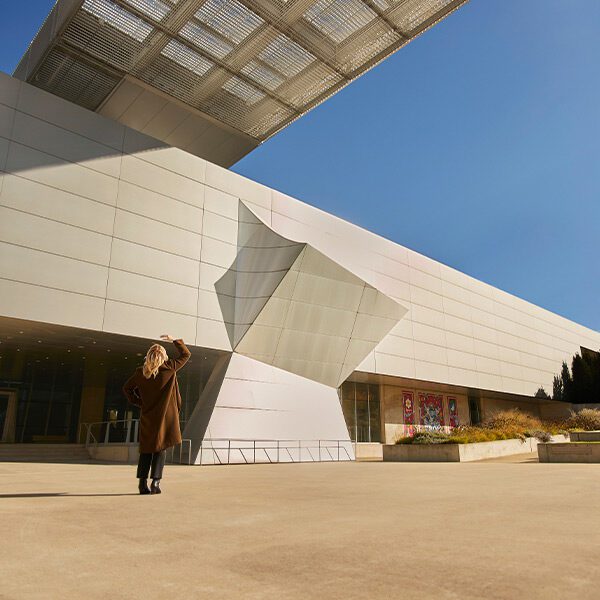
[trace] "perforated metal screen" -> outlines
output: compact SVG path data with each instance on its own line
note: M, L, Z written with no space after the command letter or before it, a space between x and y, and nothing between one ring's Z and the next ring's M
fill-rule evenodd
M259 141L263 141L318 104L459 7L468 0L85 0L73 3L72 13L61 25L34 69L29 69L27 79L35 85L93 110L98 108L123 77L130 75Z

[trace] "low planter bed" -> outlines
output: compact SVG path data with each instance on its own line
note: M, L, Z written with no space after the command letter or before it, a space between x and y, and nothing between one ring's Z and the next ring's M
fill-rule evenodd
M600 442L600 431L574 431L570 433L570 442Z
M549 443L540 443L537 448L538 452L539 462L550 463L600 463L600 442L588 441L574 442L551 444Z
M459 444L455 443L425 444L396 444L383 446L383 461L410 462L469 462L492 458L535 452L539 443L536 438L526 438L525 440L513 439L474 443ZM552 445L556 442L566 441L566 437L562 435L552 436L552 443L544 445Z

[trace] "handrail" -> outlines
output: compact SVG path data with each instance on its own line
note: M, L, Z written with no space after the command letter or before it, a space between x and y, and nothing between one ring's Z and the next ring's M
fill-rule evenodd
M192 461L191 457L192 453L192 439L183 438L181 443L176 446L173 446L167 449L167 457L170 449L171 458L169 462L174 463L174 456L175 448L179 446L179 464L183 464L183 448L184 444L187 445L187 461L186 465L191 465Z
M115 431L122 429L125 433L124 440L120 440L115 443L135 443L138 441L139 427L139 419L123 419L119 420L111 420L88 423L81 423L79 431L79 439L81 439L82 428L86 426L86 439L85 443L86 447L91 445L91 437L93 440L93 445L96 446L102 443L105 444L114 443L110 441L111 425ZM105 426L103 440L97 439L92 430L96 426ZM115 426L121 423L126 425L121 428L116 428Z
M82 431L85 426L86 432L85 443L86 447L93 446L116 444L134 444L138 443L139 429L139 419L122 419L120 420L111 420L88 423L81 423L79 430L79 439L81 439ZM192 440L188 439L183 439L181 444L178 444L179 450L179 463L183 463L184 455L183 457L184 445L187 446L187 464L191 464L192 446ZM121 429L125 432L124 439L116 441L110 441L111 426L115 426L117 424L125 424ZM93 432L93 428L98 426L105 426L104 435L99 435L100 439L96 438ZM175 462L175 445L166 450L170 452L170 462ZM113 429L118 430L118 428Z
M255 464L259 462L265 463L296 462L326 462L348 460L353 460L347 448L353 444L349 439L339 440L334 439L320 440L298 440L286 439L282 440L268 439L228 438L204 438L200 444L200 456L199 464L208 464L204 462L205 452L209 452L209 461L212 457L212 464L229 464L236 463ZM239 460L232 461L232 450L236 455ZM282 451L288 459L281 461Z
M126 440L131 440L131 443L135 443L138 439L140 418L132 419L109 420L87 423L80 423L79 430L79 438L81 440L82 428L86 426L86 437L92 436L96 444L102 443L93 435L92 428L95 426L107 426L104 433L104 443L110 443L110 427L122 423L126 424ZM180 421L182 431L184 428L185 421ZM133 436L132 433L132 427L133 429Z
M239 438L225 437L223 438L204 438L204 440L217 441L225 441L229 440L236 441L244 441L251 442L255 441L268 442L296 442L300 441L311 442L335 442L354 443L349 439L325 438L309 438L300 440L296 438L288 438L290 439L282 438Z
M348 439L275 439L227 438L204 438L199 444L199 464L207 464L204 460L208 453L208 459L212 458L212 464L244 464L293 462L324 462L354 460L350 452L353 442ZM79 434L81 439L82 429L86 427L85 447L113 444L134 444L138 442L139 426L139 419L124 419L80 424ZM184 446L187 450L187 464L192 464L192 440L185 438L179 446L179 464L184 462ZM123 438L117 441L111 441L111 427L124 433ZM170 447L170 462L175 462L175 447ZM104 426L104 430L96 436L92 429ZM124 424L117 429L116 424Z

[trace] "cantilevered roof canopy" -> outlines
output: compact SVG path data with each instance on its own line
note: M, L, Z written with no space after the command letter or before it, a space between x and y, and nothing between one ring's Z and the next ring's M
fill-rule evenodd
M15 71L15 76L55 94L175 145L227 166L320 103L469 0L59 0Z

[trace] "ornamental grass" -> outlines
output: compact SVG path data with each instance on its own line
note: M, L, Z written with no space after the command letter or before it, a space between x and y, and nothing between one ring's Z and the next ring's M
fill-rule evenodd
M575 431L579 430L588 431L593 431L600 430L600 410L587 408L577 412L572 412L569 418L565 421L564 425L566 429Z
M533 416L515 409L511 409L498 412L478 426L468 425L456 427L449 433L433 430L417 432L413 436L403 437L397 440L397 444L437 444L454 443L463 444L515 439L525 440L527 438L534 437L543 442L550 441L552 435L561 432L562 428L558 425L544 422Z

